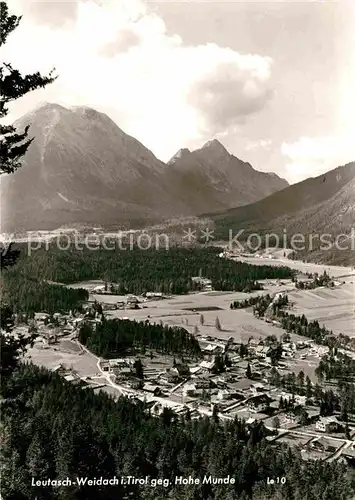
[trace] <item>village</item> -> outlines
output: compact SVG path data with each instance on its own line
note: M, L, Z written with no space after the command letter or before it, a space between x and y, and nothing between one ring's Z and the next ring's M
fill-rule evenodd
M34 319L29 321L29 326L19 325L16 332L32 331L38 334L34 346L27 355L33 362L47 367L63 376L67 381L98 392L102 390L117 398L123 395L133 399L144 401L153 415L159 415L166 406L177 414L197 418L205 415L214 416L222 421L237 417L245 420L248 426L261 421L270 432L269 438L279 447L284 443L297 447L304 459L340 460L355 463L355 447L352 439L355 434L355 422L344 423L337 414L323 416L306 389L317 385L315 369L328 348L298 335L286 333L277 322L255 317L249 309L230 311L230 303L254 294L214 291L208 278L194 277L201 282L201 291L183 296L165 296L160 293L146 293L141 296L118 296L108 292L107 284L100 282L87 282L90 297L82 313L57 314L36 313ZM150 352L139 356L141 370L137 370L137 356L107 359L97 357L77 340L81 324L98 324L104 317L144 321L183 327L197 337L202 353L202 359L196 360ZM261 291L253 295L270 293L277 298L293 291L295 285L289 281L268 280ZM285 379L302 387L303 396L298 394L280 381ZM275 361L275 344L280 352Z

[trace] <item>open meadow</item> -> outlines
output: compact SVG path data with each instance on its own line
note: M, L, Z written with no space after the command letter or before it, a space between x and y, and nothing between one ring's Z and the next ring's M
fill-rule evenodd
M294 313L298 315L303 314L310 320L318 320L321 325L323 324L330 330L337 334L342 333L351 337L355 336L354 284L346 283L331 289L322 287L312 290L299 290L289 293L289 300L294 303Z
M234 341L246 343L250 337L258 338L273 335L279 338L284 332L278 327L255 318L251 309L230 310L230 303L235 300L241 300L251 295L235 292L205 292L173 297L166 299L148 301L140 304L141 309L107 311L107 315L112 318L123 318L141 320L147 320L172 326L182 326L194 334L197 326L198 334L224 339L233 337ZM94 295L93 298L101 302L114 302L120 299L113 296ZM217 316L221 325L221 330L216 329L216 320ZM273 289L274 293L284 288L275 286ZM301 340L301 336L293 335L294 340ZM201 314L203 318L203 324L201 324Z
M235 260L255 265L266 265L279 267L280 266L286 266L304 273L314 273L323 274L325 270L330 276L337 278L355 278L355 270L351 267L339 266L335 266L323 264L317 264L310 262L305 262L284 258L280 258L256 257L249 257L238 256Z
M80 377L85 377L92 376L98 373L98 369L96 363L96 358L80 349L77 344L68 340L64 340L55 345L44 348L42 342L36 342L33 348L29 349L29 350L24 358L36 364L52 370L61 363L67 369L74 369Z

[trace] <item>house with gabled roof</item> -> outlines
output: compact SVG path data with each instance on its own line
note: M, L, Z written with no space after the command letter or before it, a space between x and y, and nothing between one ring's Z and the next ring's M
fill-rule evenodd
M317 421L315 426L318 431L330 433L335 432L339 432L342 430L343 426L338 420L335 416L325 416L327 417L322 417Z
M206 369L210 371L212 370L215 364L215 362L214 360L208 361L205 360L201 362L199 366L204 369Z
M155 395L155 396L159 396L163 393L162 392L159 386L148 383L145 383L143 387L143 391L148 392Z
M250 411L257 412L262 412L266 410L269 406L272 400L268 395L264 394L260 394L251 398L247 401L247 405Z

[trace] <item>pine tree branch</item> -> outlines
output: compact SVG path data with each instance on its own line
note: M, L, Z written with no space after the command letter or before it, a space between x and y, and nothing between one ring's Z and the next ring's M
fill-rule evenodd
M9 16L7 4L4 2L0 2L0 47L5 43L9 34L15 30L21 21L21 17L13 15Z

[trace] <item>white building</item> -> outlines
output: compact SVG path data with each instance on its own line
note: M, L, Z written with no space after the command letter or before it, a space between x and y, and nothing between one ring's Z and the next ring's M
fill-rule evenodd
M214 360L210 361L207 361L205 360L201 362L199 366L204 369L211 370L213 369L215 362Z

